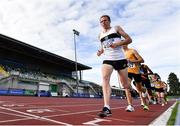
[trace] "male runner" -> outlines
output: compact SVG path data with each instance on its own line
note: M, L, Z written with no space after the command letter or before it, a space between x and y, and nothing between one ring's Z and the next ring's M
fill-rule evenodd
M110 22L111 24L111 20L109 16L108 15L104 15L100 17L100 25L102 26L102 30L100 34L99 35L99 39L101 43L101 47L99 51L98 49L97 56L101 56L101 54L105 54L103 55L102 74L102 84L103 92L104 106L102 110L98 115L101 117L111 116L110 99L111 94L110 79L110 78L114 68L116 70L118 74L118 78L120 79L122 85L125 90L126 94L126 97L128 97L128 99L131 99L129 93L130 94L129 90L130 86L128 83L127 66L127 61L124 55L122 45L126 45L132 42L132 41L129 35L119 26L117 26L111 27ZM124 39L124 40L121 39L121 35ZM128 101L129 104L132 101Z

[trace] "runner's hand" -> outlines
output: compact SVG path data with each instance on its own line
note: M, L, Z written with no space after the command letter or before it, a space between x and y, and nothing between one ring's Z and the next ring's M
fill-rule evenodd
M97 56L100 56L103 52L99 50L97 52Z

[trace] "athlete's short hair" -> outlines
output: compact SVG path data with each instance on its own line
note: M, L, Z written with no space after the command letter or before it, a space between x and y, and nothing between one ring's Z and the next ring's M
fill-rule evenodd
M102 15L100 18L100 19L104 17L107 17L110 22L111 22L111 19L109 15Z
M161 76L160 78L159 74L155 73L154 74L157 78L157 80L161 80Z

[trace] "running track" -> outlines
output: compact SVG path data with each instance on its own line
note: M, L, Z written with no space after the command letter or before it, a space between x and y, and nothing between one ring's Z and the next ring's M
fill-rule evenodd
M169 101L169 103L163 107L159 105L150 105L150 110L146 111L142 110L139 100L133 100L134 105L135 109L135 112L126 112L125 110L126 104L126 100L115 99L111 99L112 116L104 118L98 118L97 113L102 109L103 103L103 99L87 98L68 98L46 97L12 96L0 96L0 125L49 125L47 126L54 125L147 125L151 123L155 119L159 116L171 106L176 102L174 101Z

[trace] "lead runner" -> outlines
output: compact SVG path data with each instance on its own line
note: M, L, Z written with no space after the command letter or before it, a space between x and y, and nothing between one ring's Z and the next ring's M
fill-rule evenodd
M128 83L127 62L127 61L124 54L122 46L125 45L129 44L133 41L132 40L128 34L119 26L110 27L112 26L110 25L111 21L110 16L106 15L104 15L100 17L100 25L102 26L102 30L100 34L99 35L99 39L101 43L101 48L98 50L97 55L97 56L101 56L101 54L104 54L103 58L102 71L102 85L103 93L104 105L102 111L99 113L97 114L101 117L111 116L110 99L111 94L110 79L110 78L114 68L116 70L118 74L118 78L119 78L123 88L125 89L126 97L127 97L128 107L130 104L131 108L128 110L126 111L131 111L132 108L133 110L132 104L132 100L129 88L130 88L130 85ZM124 40L121 39L121 35L124 39Z

